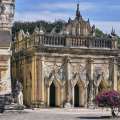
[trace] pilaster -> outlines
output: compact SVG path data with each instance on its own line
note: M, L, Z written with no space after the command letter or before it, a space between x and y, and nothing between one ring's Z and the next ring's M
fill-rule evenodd
M33 56L32 59L32 93L31 100L32 98L32 103L33 105L36 99L36 87L35 89L36 83L36 56Z
M44 64L45 58L42 56L40 60L40 65L41 63L40 68L38 71L41 71L40 75L42 76L39 76L40 82L40 103L41 107L44 107L45 97L44 99L45 93L44 92L45 88L43 87L45 87L44 78Z
M67 57L65 59L66 64L65 62L66 66L66 84L67 82L66 86L67 90L66 91L66 102L64 107L71 107L71 104L72 95L71 91L72 93L71 86L71 82L70 78L71 80L70 76L71 72L70 63L70 59L71 58Z
M88 87L88 93L87 91L88 95L88 107L94 106L93 105L93 101L94 97L93 88L94 90L93 86L94 82L93 77L93 62L94 62L92 58L88 58L87 63L87 78L89 82Z
M112 62L112 75L113 85L113 89L117 91L117 71L118 73L117 68L117 61L115 57Z

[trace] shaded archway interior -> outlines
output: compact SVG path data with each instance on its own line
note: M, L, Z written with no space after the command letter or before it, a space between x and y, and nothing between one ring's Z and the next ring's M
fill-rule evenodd
M49 95L50 99L49 97L50 101L50 107L56 107L56 91L54 83L52 83L50 87L50 97Z
M74 88L74 105L75 107L79 107L79 87L76 83L76 86Z

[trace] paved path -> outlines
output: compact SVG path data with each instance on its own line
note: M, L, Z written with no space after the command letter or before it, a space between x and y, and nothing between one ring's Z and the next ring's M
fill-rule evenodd
M105 119L103 120L108 120L112 119L110 116L110 111L108 110L93 109L95 110L87 109L35 109L37 110L32 110L16 111L7 111L3 114L0 114L0 120L91 120L89 119L94 120L98 120L98 119L100 120ZM120 120L120 118L116 118L119 120Z

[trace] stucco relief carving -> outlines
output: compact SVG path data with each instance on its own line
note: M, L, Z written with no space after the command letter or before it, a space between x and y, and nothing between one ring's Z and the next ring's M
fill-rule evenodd
M79 79L84 80L86 80L86 64L82 64L78 63L79 64L71 64L71 68L72 74L71 78L74 79L77 74L79 75Z
M46 84L49 84L49 87L53 81L54 82L60 84L62 86L64 82L65 77L64 74L65 76L64 69L64 65L61 63L45 63L45 64L44 68L45 66L44 71L45 76L44 77L46 81Z
M7 90L8 89L8 85L7 81L0 81L0 91L4 91L3 92Z
M94 71L93 69L94 73L93 71L93 77L95 86L99 86L99 85L101 81L101 80L105 80L108 81L109 77L109 64L94 64Z
M12 23L14 15L15 9L14 1L8 1L8 4L7 1L3 1L0 6L0 25L3 29L7 29L11 28Z
M79 64L71 64L71 72L72 70L71 77L71 82L72 86L74 86L78 83L76 82L80 82L83 87L87 86L85 85L88 84L86 80L86 64L82 63L84 64L77 63Z
M107 86L106 87L108 87L107 83L108 85L109 75L109 64L94 64L93 75L94 89L94 95L95 97L98 93L100 89L98 88L102 85L100 84L103 83L101 84L106 83ZM107 88L103 88L105 89Z

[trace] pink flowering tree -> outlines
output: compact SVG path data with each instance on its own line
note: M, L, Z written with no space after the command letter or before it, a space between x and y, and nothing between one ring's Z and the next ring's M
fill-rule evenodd
M118 115L115 113L116 111L119 112L120 104L120 93L116 91L112 90L110 91L106 91L102 92L96 96L96 102L99 107L107 107L111 108L112 116L115 117Z

